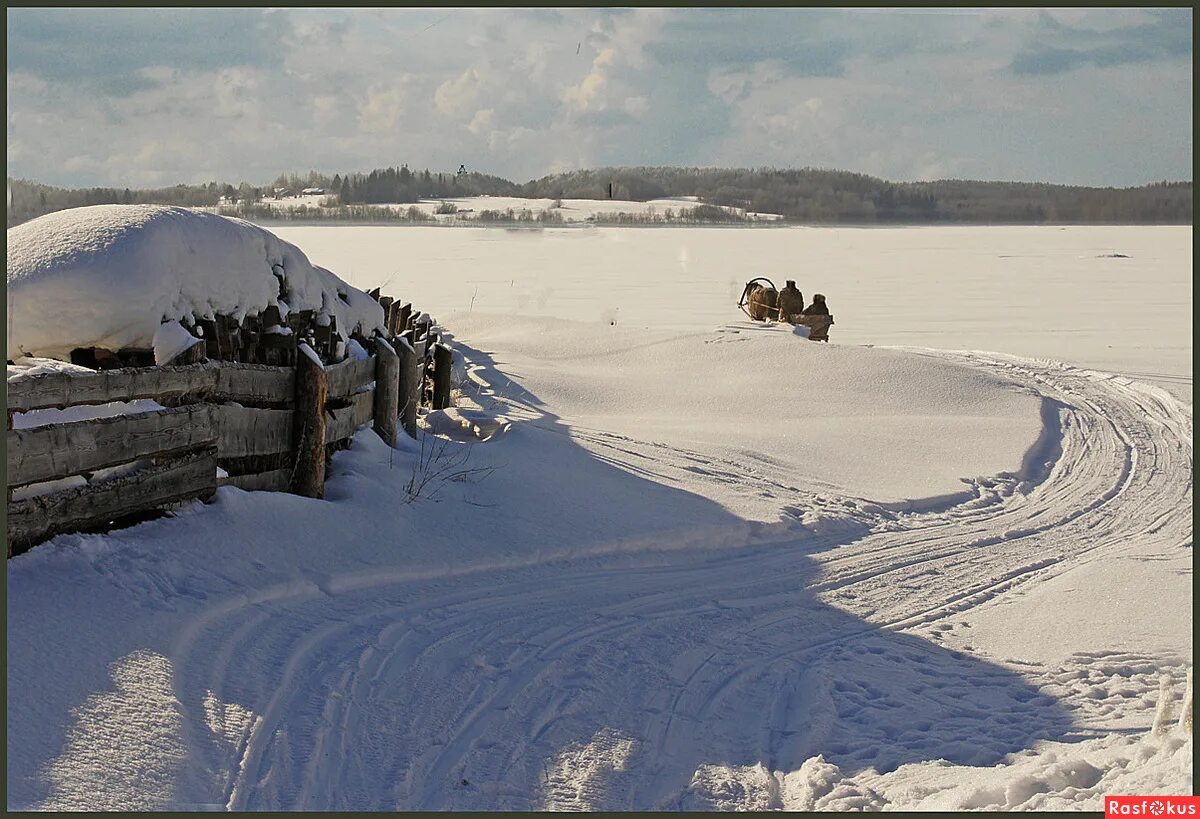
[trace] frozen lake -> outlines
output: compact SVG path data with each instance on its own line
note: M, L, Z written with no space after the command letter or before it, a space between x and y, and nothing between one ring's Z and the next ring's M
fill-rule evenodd
M735 306L746 280L766 275L779 286L792 277L808 301L814 292L825 293L837 323L831 334L834 343L914 346L997 351L1059 360L1122 374L1162 386L1190 402L1192 386L1192 230L1190 226L988 226L885 228L569 228L524 231L488 228L269 225L279 236L300 246L311 259L365 290L378 286L442 317L454 311L522 314L702 332L744 317Z

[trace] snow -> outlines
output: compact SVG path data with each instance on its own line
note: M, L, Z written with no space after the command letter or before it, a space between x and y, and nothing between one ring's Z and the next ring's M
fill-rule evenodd
M8 230L8 353L67 359L73 347L150 348L163 320L207 317L219 313L240 317L278 302L279 286L274 269L286 278L291 310L323 309L337 316L339 328L348 333L358 327L369 333L383 324L382 309L364 293L349 287L327 269L313 265L299 248L248 222L178 207L103 205L54 212Z
M172 319L161 324L155 334L152 343L156 365L166 365L196 344L202 343L203 339L193 335L176 320Z
M321 368L323 369L324 367L323 363L313 348L306 343L302 342L298 345L299 351Z
M906 345L947 349L992 350L1069 362L1160 385L1190 403L1192 370L1192 228L1184 226L998 226L750 229L710 227L663 230L549 228L539 232L367 226L274 227L275 231L364 290L388 282L386 291L440 317L464 310L542 316L703 333L742 316L735 306L747 280L765 274L777 283L794 278L807 302L816 291L825 294L836 322L829 335L835 344ZM1096 258L1116 247L1129 259ZM397 271L393 261L401 256L406 264Z
M1107 234L925 231L852 233L876 251L836 262L841 279L800 282L829 296L837 320L828 345L810 342L785 325L750 325L733 308L753 246L793 260L809 231L727 231L729 251L700 231L601 231L517 239L500 231L314 229L299 244L367 288L381 284L402 254L407 268L387 290L439 316L456 350L457 407L422 414L423 436L388 447L368 428L332 458L324 500L222 487L213 500L118 532L60 536L8 562L8 808L369 810L702 809L1100 810L1108 793L1191 793L1192 734L1179 725L1191 663L1192 411L1169 378L1159 387L1102 370L1101 358L1179 379L1190 353L1174 298L1190 309L1190 232L1114 229ZM937 259L966 279L1005 243L1051 258L1012 265L1011 279L977 297L946 273L927 269L925 322L915 339L905 309L921 302L878 269ZM1099 346L1081 329L1123 290L1092 267L1115 244L1138 265L1156 317L1132 319ZM1011 309L1038 274L1048 294L1074 284L1074 308L1037 332L1052 311L1037 298ZM1013 342L1060 344L1068 363L1007 348ZM875 267L875 288L855 283L852 266Z
M494 351L500 371L519 373L519 384L568 420L581 447L604 453L615 435L661 447L696 449L714 461L731 465L741 462L748 451L759 453L754 472L783 485L819 486L843 496L899 507L963 500L975 494L971 479L1008 470L1021 476L1026 453L1036 444L1042 430L1041 399L1019 382L904 353L809 342L794 334L791 325L735 322L715 333L684 335L559 320L487 316L478 312L445 314L442 321L470 345ZM734 511L752 519L775 519L779 506L753 491L740 501ZM696 469L718 475L720 466L697 464ZM597 442L582 431L604 430Z

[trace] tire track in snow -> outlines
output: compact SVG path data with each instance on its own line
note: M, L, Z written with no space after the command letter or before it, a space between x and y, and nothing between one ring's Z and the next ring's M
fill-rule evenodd
M779 542L648 569L530 565L424 577L408 575L333 578L323 594L304 584L286 585L213 609L178 645L185 668L205 669L205 659L218 658L204 678L228 680L262 630L286 631L283 621L297 617L312 627L281 643L283 672L260 714L229 802L231 807L409 809L487 807L530 808L583 793L590 808L618 804L602 779L572 783L566 774L548 781L544 761L572 749L554 771L600 770L587 759L587 738L618 721L639 747L633 769L622 773L623 807L654 807L691 776L687 752L722 729L721 710L738 698L763 702L766 711L793 719L800 705L788 669L882 632L920 628L1087 561L1130 551L1174 550L1191 545L1191 411L1158 389L1084 370L1005 356L920 350L923 354L1010 374L1055 403L1061 423L1055 459L1045 475L976 480L974 500L924 512L871 511L864 531L823 552L782 529ZM652 461L659 476L678 470L753 483L790 504L819 503L823 495L751 475L698 453L586 430L590 443L611 449L615 462ZM814 594L858 625L820 636L803 633ZM278 617L245 621L213 655L206 637L224 618L239 617L250 604L278 607ZM779 759L782 727L767 725L753 731L764 759ZM335 606L353 595L372 613L347 620ZM253 784L272 778L296 784L291 791L252 790ZM324 699L293 708L305 693L324 685ZM393 784L367 781L382 763ZM627 667L608 669L603 658L621 654ZM348 771L361 779L349 795L342 786ZM382 727L405 729L400 736L384 737ZM798 573L798 557L813 566ZM482 658L471 668L462 658Z

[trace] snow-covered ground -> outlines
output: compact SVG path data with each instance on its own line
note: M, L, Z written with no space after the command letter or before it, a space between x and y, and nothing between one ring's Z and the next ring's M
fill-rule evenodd
M1191 793L1192 734L1176 725L1192 655L1191 570L1190 229L826 231L548 231L533 238L497 232L295 227L277 232L353 284L402 295L441 319L463 355L458 408L427 415L423 439L388 449L367 429L335 457L324 501L222 487L214 502L108 535L63 535L8 564L8 804L9 808L550 809L1100 809L1103 794ZM744 279L788 268L805 293L826 292L837 319L828 346L739 318L733 306ZM1105 356L1176 391L1096 369ZM1104 264L1138 277L1133 310ZM998 260L999 247L1042 256L1041 261ZM1114 312L1135 316L1108 334ZM977 285L1009 263L1003 282Z

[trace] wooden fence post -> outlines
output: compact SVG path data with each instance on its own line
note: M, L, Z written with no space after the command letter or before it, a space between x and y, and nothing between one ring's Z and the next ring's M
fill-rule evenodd
M295 383L295 420L293 438L295 461L290 486L291 493L307 497L322 498L325 473L326 449L325 433L326 429L324 414L327 394L327 382L324 368L316 354L308 344L300 343L297 357Z
M400 360L396 352L383 336L375 336L376 370L373 415L373 428L382 440L392 447L396 445L396 429L398 413Z
M394 301L394 298L389 296L381 296L378 300L383 312L383 323L389 334L391 333L389 319Z
M438 343L434 345L434 378L432 407L435 411L446 408L449 404L451 385L451 375L453 356L451 349L444 344Z
M396 350L400 359L400 367L398 383L398 406L402 427L410 437L417 438L417 410L420 400L421 383L419 366L420 362L415 350L406 337L396 336Z

